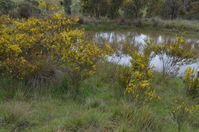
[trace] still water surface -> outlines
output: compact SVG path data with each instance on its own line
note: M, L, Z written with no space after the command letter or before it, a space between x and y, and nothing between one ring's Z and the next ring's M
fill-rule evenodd
M126 41L130 44L139 45L145 45L147 40L151 40L156 43L158 43L170 41L175 41L175 39L176 35L168 33L152 32L132 31L112 31L110 32L97 32L93 33L93 32L89 34L89 37L97 43L101 43L108 42L112 44L117 43L117 45L121 45L122 42ZM125 65L130 65L130 63L131 57L121 53L123 52L118 51L118 53L108 57L107 60L118 64ZM163 65L159 58L159 56L155 56L152 60L151 62L151 66L155 69L153 70L159 71L161 72L163 68L162 69ZM199 37L194 36L194 37L188 36L190 37L186 37L185 35L186 42L191 44L192 46L193 47L199 50ZM181 66L179 71L179 75L182 75L186 69L188 67L192 67L199 70L199 60L198 62L188 65ZM119 56L118 54L119 52Z

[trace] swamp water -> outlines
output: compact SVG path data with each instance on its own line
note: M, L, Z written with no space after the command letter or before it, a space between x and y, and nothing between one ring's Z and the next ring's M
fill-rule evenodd
M110 32L93 32L88 34L89 38L93 40L97 43L102 43L107 42L111 44L123 45L122 44L122 42L127 41L129 45L130 44L136 45L143 46L145 45L147 40L151 40L156 43L167 42L175 41L176 35L172 35L168 33L152 32L132 31L112 31ZM121 51L117 51L117 54L113 54L113 55L108 57L107 60L121 65L130 65L130 63L131 57L128 55L122 53ZM154 70L161 72L163 71L163 64L159 56L155 56L151 61L150 63ZM192 45L192 47L198 49L198 53L199 51L199 37L186 37L185 35L185 38L186 42ZM198 70L199 70L199 61L192 64L186 65L184 65L180 67L178 75L183 75L187 67L192 67ZM163 56L166 58L164 58L165 60L169 58L167 56Z

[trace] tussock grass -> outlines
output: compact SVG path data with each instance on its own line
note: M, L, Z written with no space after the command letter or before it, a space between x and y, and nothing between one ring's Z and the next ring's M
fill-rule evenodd
M153 82L153 86L157 91L161 98L151 104L140 106L128 101L123 96L119 96L117 89L122 87L113 77L117 68L111 63L106 64L100 64L100 68L96 75L82 82L80 93L77 100L72 100L66 90L64 93L62 89L67 88L66 84L61 86L60 92L55 92L52 90L46 90L45 96L38 92L34 97L30 92L29 94L20 92L11 91L6 91L3 93L12 92L12 96L6 96L10 94L2 94L0 102L0 131L5 132L11 131L28 132L102 132L104 131L111 132L177 132L178 131L176 122L172 118L171 112L176 99L180 98L183 101L190 101L190 99L185 96L184 84L180 78L171 78L169 77L163 78L161 74L156 73ZM195 114L183 127L183 132L196 132L199 130L198 123L199 117ZM0 83L0 92L4 86L10 86L4 82L5 83ZM55 89L60 90L55 85L54 88L49 87L49 89Z

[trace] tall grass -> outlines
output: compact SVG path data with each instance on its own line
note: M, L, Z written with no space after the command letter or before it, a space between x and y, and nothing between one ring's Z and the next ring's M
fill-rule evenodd
M161 98L161 99L150 104L143 106L136 105L132 102L130 102L117 93L123 93L122 85L118 83L118 70L120 69L117 65L110 63L103 64L98 64L98 69L97 74L81 82L80 88L80 92L78 96L78 100L72 100L67 91L67 80L63 80L62 85L56 85L49 87L43 87L43 92L33 93L30 91L23 93L23 85L12 85L9 80L4 79L3 84L1 79L0 92L4 88L10 86L13 88L21 89L20 91L8 91L4 90L7 94L1 93L0 108L0 131L5 132L9 131L36 132L79 132L91 132L95 131L120 132L166 132L168 131L177 132L178 130L176 121L172 119L171 113L176 99L180 98L184 101L189 102L189 98L185 97L185 91L182 79L169 77L163 78L160 73L155 73L153 80L153 84ZM198 115L194 113L190 119L186 121L186 123L183 127L183 132L197 132L199 128L198 125ZM10 92L12 96L7 96Z

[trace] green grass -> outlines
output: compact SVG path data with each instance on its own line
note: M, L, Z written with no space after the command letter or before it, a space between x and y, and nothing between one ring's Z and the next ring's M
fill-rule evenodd
M1 80L0 86L0 91L9 87L13 87L17 86L15 91L10 91L4 90L1 96L0 105L0 132L9 132L13 131L18 132L177 132L177 127L176 123L173 119L171 113L176 99L181 99L184 101L190 100L185 95L183 80L176 78L164 78L158 73L155 74L153 84L161 98L147 105L139 106L125 99L122 92L119 96L118 94L120 87L117 81L112 77L118 68L115 64L100 64L97 73L94 77L89 78L81 83L81 87L80 94L76 100L71 99L67 92L51 92L55 90L44 90L39 93L25 93L21 90L24 86L17 83L13 86L7 79ZM199 132L199 127L192 124L192 122L186 122L183 128L183 132ZM62 89L67 87L67 83L66 85L61 85ZM197 122L198 118L196 115L195 119ZM53 89L52 87L48 88L49 89ZM6 94L11 93L13 94Z
M184 32L187 37L191 37L196 38L199 36L199 22L195 21L181 20L163 20L159 19L155 21L159 24L155 25L153 20L151 19L145 19L147 20L143 20L143 23L141 27L137 27L134 23L135 22L131 21L127 23L121 25L119 24L114 20L101 21L92 23L93 22L86 22L83 24L79 26L87 31L136 31L153 32L158 33L156 32L163 33L173 35L174 35Z
M81 25L81 28L83 28L87 31L108 31L123 30L129 30L134 28L134 27L126 25L119 25L112 23L104 23L98 24L94 25L96 24L90 24L89 23Z
M164 28L169 28L173 29L171 28L175 29L180 30L184 31L183 30L199 32L199 23L198 21L194 21L184 20L177 19L175 20L161 20L162 26L166 27Z

